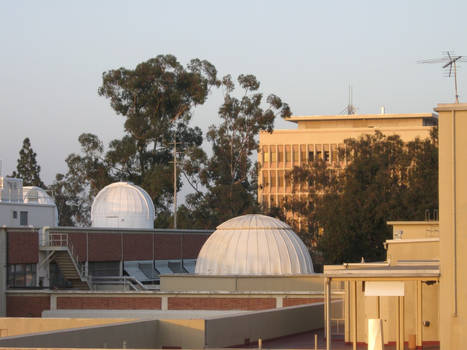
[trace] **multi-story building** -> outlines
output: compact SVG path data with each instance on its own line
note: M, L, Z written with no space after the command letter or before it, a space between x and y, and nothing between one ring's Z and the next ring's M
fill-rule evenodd
M344 167L346 160L339 157L339 150L344 147L344 140L350 138L357 138L364 134L370 134L378 130L386 135L399 135L403 141L410 141L418 137L423 138L429 137L432 127L437 124L437 116L431 113L421 113L387 114L383 114L291 116L286 120L297 124L297 129L287 130L275 130L271 133L265 132L260 132L260 147L258 155L258 161L260 165L259 178L258 201L266 207L280 206L284 199L293 194L297 199L304 198L308 195L306 186L298 184L294 185L288 179L286 175L295 166L301 166L316 159L324 159L330 166L339 164Z

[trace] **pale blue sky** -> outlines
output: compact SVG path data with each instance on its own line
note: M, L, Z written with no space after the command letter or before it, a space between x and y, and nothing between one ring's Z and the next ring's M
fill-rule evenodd
M374 113L384 106L387 112L430 112L438 102L453 102L453 82L442 75L441 65L420 65L416 60L440 57L445 49L467 55L466 25L467 1L200 1L4 1L0 2L0 158L3 162L3 176L15 169L19 150L25 137L30 137L42 169L41 176L47 184L51 183L56 173L66 171L64 160L69 153L79 151L77 137L84 132L91 132L100 136L106 143L122 134L123 117L114 114L107 100L97 95L102 72L122 66L130 67L159 54L173 53L183 64L194 58L207 59L217 67L219 74L253 73L261 80L263 93L275 93L289 103L294 114L335 114L341 112L347 103L349 83L353 86L355 104L359 113ZM192 122L206 130L209 125L217 122L217 109L221 100L220 93L213 93L207 104L197 110ZM466 95L467 78L461 66L459 77L461 100ZM276 127L294 127L283 121L276 121Z

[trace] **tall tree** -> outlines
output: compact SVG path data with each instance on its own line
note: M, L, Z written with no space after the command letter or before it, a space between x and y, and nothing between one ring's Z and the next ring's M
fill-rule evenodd
M37 154L32 149L30 140L28 137L24 139L22 148L19 152L19 157L17 161L17 170L13 172L11 176L14 177L23 179L23 186L37 186L42 188L46 188L44 184L40 178L40 172L41 168L38 164L36 158Z
M423 220L427 209L432 211L438 207L437 179L438 173L437 156L438 152L436 129L429 140L417 140L405 144L398 136L385 136L379 132L356 139L345 140L348 165L344 168L332 168L322 160L318 160L306 167L294 169L289 175L292 181L307 183L310 194L306 200L292 199L285 203L284 216L295 210L296 218L301 218L302 230L318 244L318 248L327 264L358 261L363 257L369 261L382 260L385 256L383 242L391 236L391 231L386 222L390 220Z
M57 174L56 179L50 187L52 191L56 201L59 214L59 225L64 226L89 226L91 222L90 217L90 211L93 199L100 189L109 184L115 180L110 174L109 167L105 160L104 148L102 143L97 136L89 133L85 133L79 136L79 142L81 146L81 154L70 154L66 160L68 170L66 174Z
M263 131L272 132L275 117L280 114L283 118L290 115L289 106L278 97L271 94L265 99L259 90L260 84L254 75L240 75L237 79L241 93L235 94L235 84L229 74L222 79L222 86L224 90L224 101L219 110L219 115L222 121L218 126L212 125L207 134L207 140L212 144L212 156L209 158L199 150L190 154L190 161L185 168L185 173L194 178L190 183L196 183L204 187L205 192L198 190L188 198L187 203L194 211L193 219L198 220L195 226L213 227L228 219L239 215L258 211L256 196L256 182L257 176L256 165L251 159L252 153L258 149L258 132Z
M173 145L176 141L181 158L187 148L199 147L202 142L202 131L197 127L189 127L192 111L196 106L205 103L211 87L219 85L215 67L207 61L194 59L184 68L173 55L161 55L137 65L135 69L121 68L104 72L102 85L98 90L99 95L108 98L114 111L125 118L124 126L125 134L122 138L111 141L108 148L104 150L103 144L96 135L82 134L79 139L83 153L70 155L67 159L69 170L60 181L72 181L74 185L68 187L75 206L80 207L88 214L79 219L75 216L74 220L81 224L89 223L89 210L92 199L102 187L113 181L130 181L143 187L153 199L157 214L166 213L169 205L172 201L173 187ZM181 188L179 180L177 189Z

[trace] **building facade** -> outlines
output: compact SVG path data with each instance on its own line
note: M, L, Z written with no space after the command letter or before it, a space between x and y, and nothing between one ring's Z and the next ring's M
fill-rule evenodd
M258 201L265 207L280 206L287 197L294 195L297 199L304 198L308 195L306 186L298 184L294 186L285 175L296 166L302 166L316 159L322 159L332 166L345 166L347 160L339 158L339 151L344 148L344 140L350 138L357 138L365 134L372 134L377 130L386 135L399 135L403 141L410 141L419 138L428 138L432 127L437 124L437 116L431 113L413 113L411 114L388 114L291 116L285 120L298 124L297 128L290 130L275 130L271 133L265 132L260 132L260 148L258 154L258 162L260 166L258 177Z

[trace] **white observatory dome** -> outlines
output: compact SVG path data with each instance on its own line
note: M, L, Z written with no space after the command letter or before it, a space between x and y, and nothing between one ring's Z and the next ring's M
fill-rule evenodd
M26 203L33 203L49 205L56 205L56 204L52 197L49 196L45 190L39 187L35 186L24 186L23 189L23 202Z
M272 275L305 274L314 273L312 261L306 246L288 225L277 219L262 215L244 215L229 220L218 226L216 231L210 236L201 249L197 259L195 273L206 275Z
M154 228L155 210L152 200L148 193L140 187L128 182L116 182L105 187L98 193L93 202L91 210L91 215L92 227L130 228L139 228L150 229Z
M39 187L35 186L22 186L23 196L23 202L30 204L49 205L54 207L54 215L51 222L56 226L58 226L58 210L55 202L53 198L43 189Z

